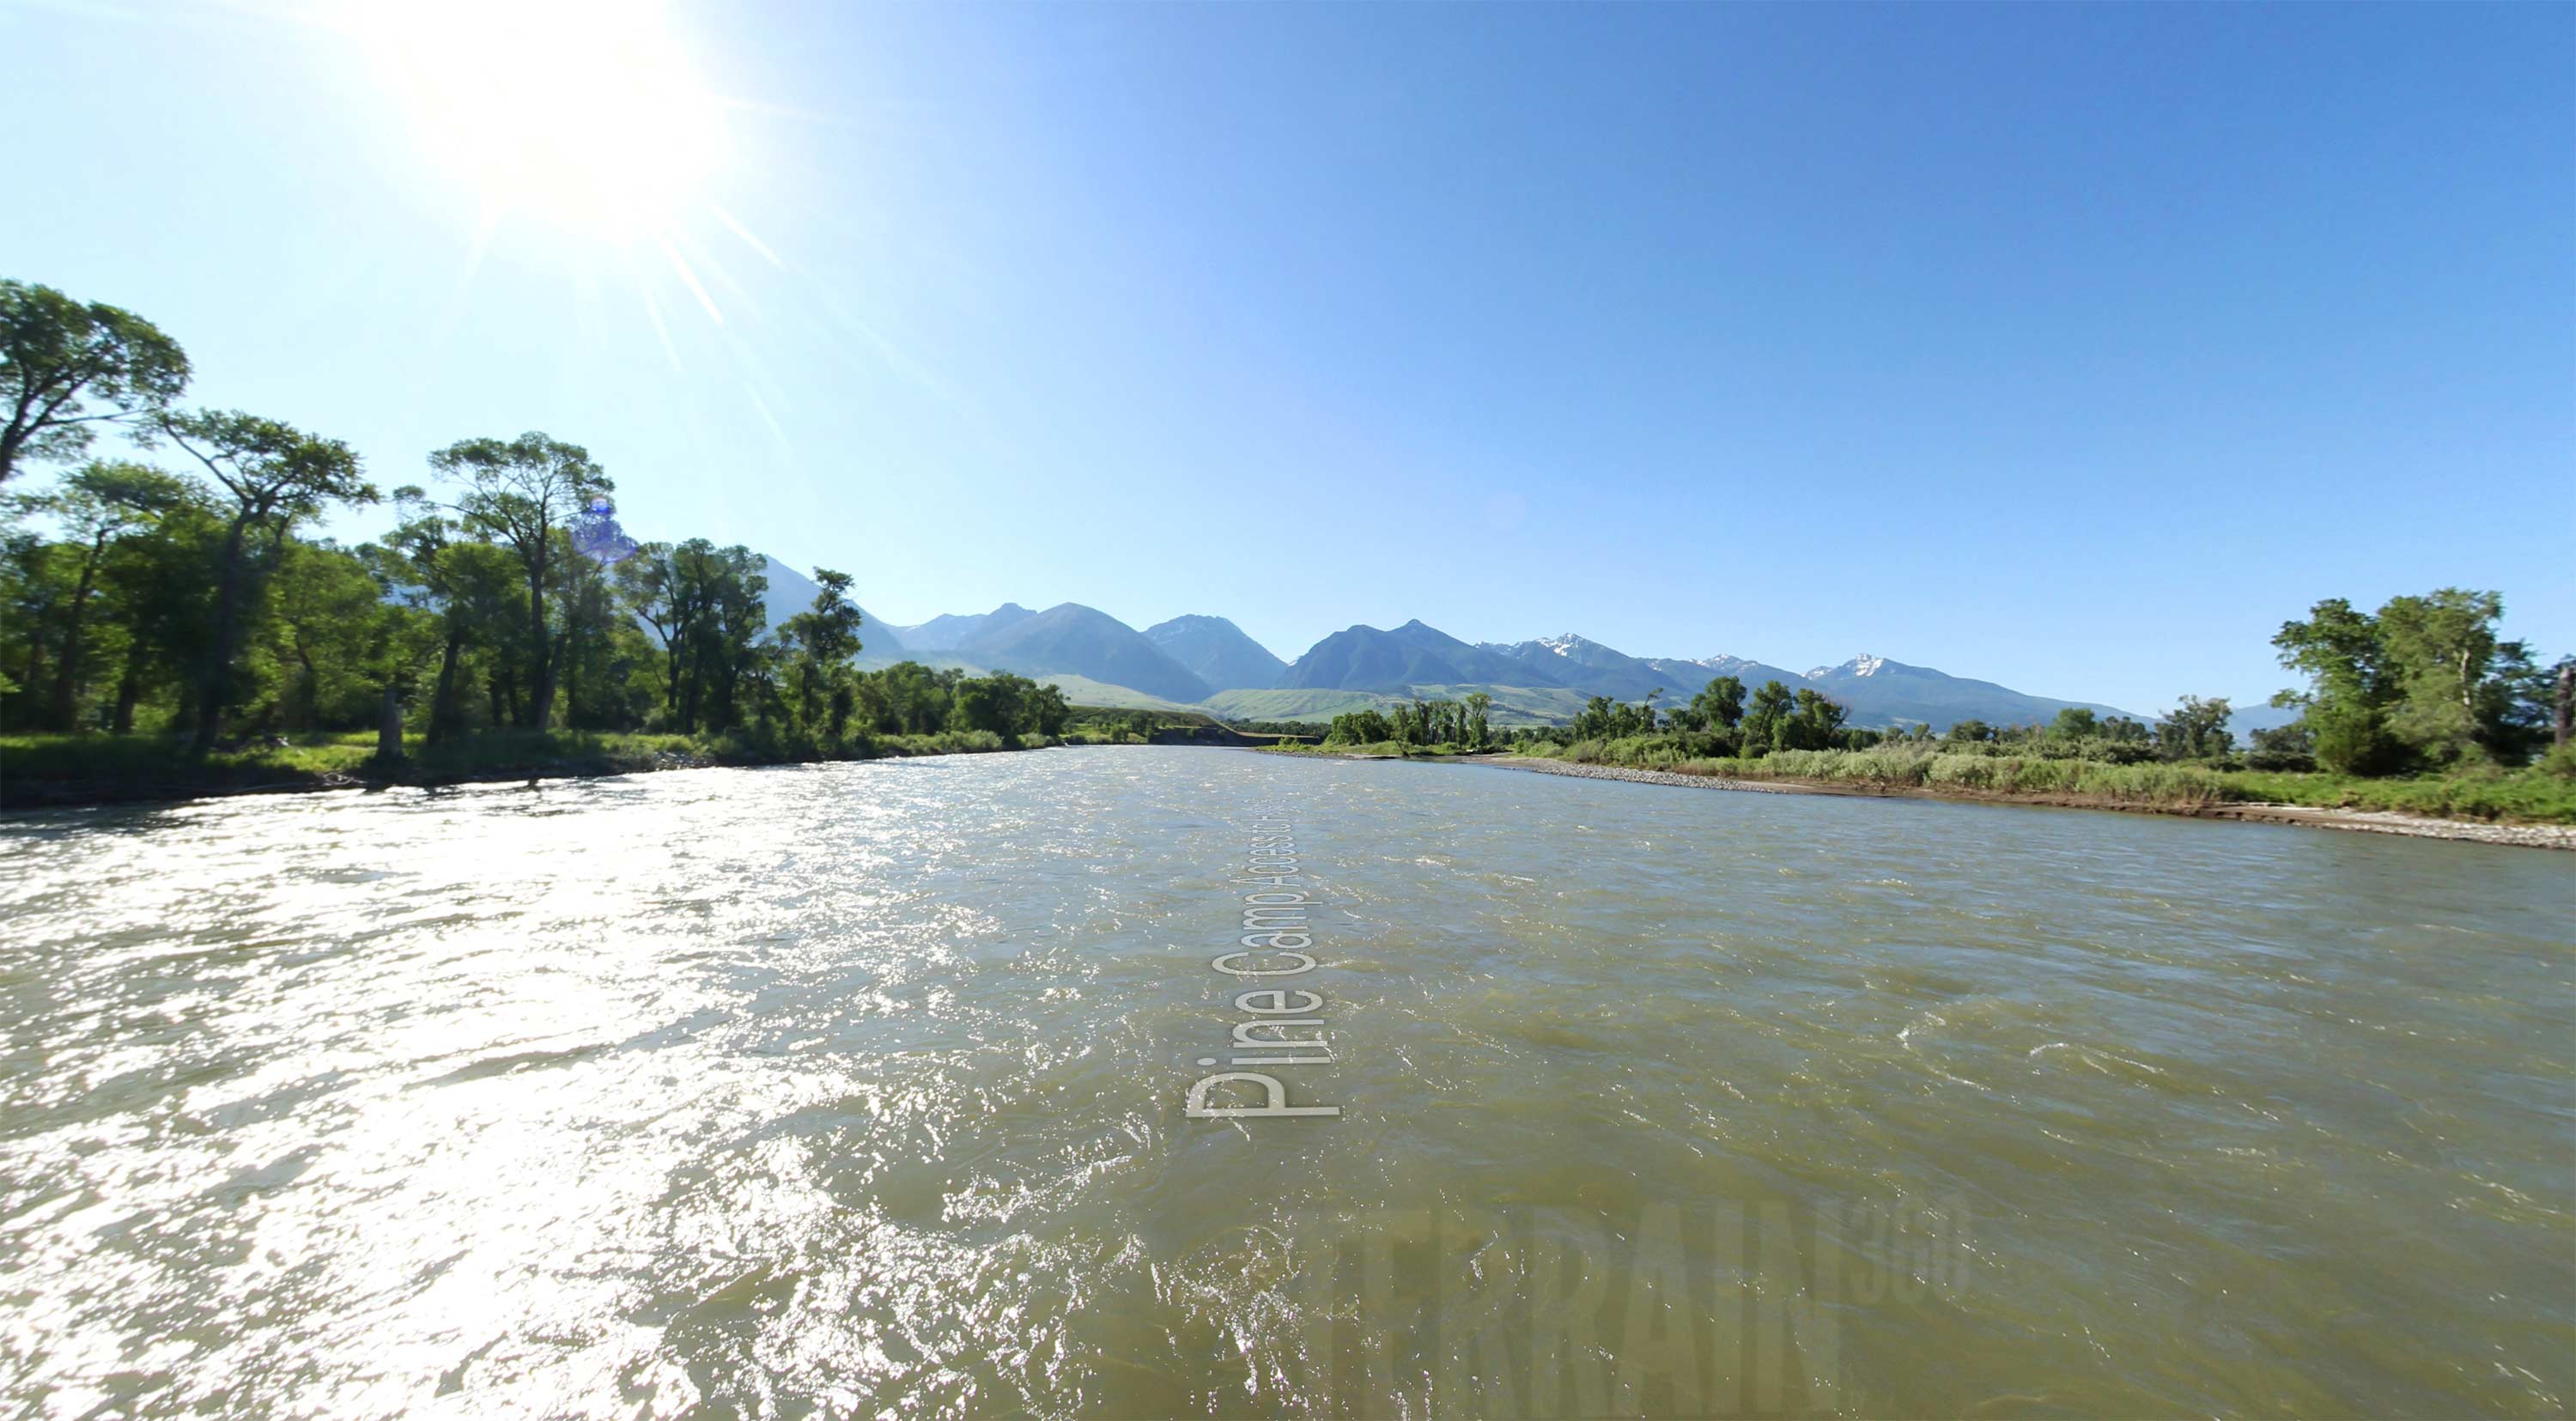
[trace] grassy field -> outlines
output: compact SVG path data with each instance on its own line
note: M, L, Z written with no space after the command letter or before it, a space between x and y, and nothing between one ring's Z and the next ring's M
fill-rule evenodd
M1376 707L1384 710L1398 703L1394 697L1377 693L1328 689L1237 689L1220 691L1204 702L1204 708L1228 719L1262 721L1329 721L1334 715Z
M1498 727L1555 723L1572 717L1584 707L1586 694L1563 688L1524 688L1493 685L1414 685L1407 696L1344 690L1227 690L1210 697L1204 707L1230 719L1326 721L1339 714L1374 708L1387 711L1414 698L1462 700L1468 694L1481 691L1494 698L1490 721Z
M1446 744L1433 746L1407 745L1393 740L1369 744L1340 744L1330 745L1281 744L1262 748L1274 753L1295 754L1324 757L1363 758L1448 758L1474 753Z
M1581 742L1567 748L1535 747L1542 757L1741 779L1796 781L1881 790L2098 803L2184 810L2230 804L2267 804L2379 810L2500 823L2576 824L2576 778L2559 769L2479 770L2436 776L2370 779L2321 773L2269 773L2162 764L2114 765L2091 761L1946 753L1910 747L1884 747L1860 751L1788 751L1753 760L1683 758L1656 736Z
M373 731L290 736L282 746L265 740L195 760L173 737L29 734L0 736L0 808L172 799L254 791L322 788L345 784L436 784L491 780L590 776L713 765L755 765L1042 748L1057 742L1032 735L1016 746L987 731L950 731L932 735L858 735L832 747L762 745L738 735L675 735L499 730L472 734L433 747L408 739L404 763L390 767L377 764Z

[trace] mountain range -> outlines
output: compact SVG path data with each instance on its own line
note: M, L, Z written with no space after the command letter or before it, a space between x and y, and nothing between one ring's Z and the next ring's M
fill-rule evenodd
M1231 718L1315 719L1413 696L1489 694L1501 722L1564 721L1591 696L1682 705L1718 675L1737 675L1750 690L1775 679L1792 689L1811 686L1847 706L1854 724L1876 726L1926 721L1937 731L1971 717L2002 726L2049 720L2064 707L2083 706L2103 715L2133 714L2097 703L2056 699L1870 655L1801 672L1739 656L1637 657L1573 633L1509 643L1467 643L1415 619L1389 631L1360 624L1326 636L1293 662L1284 662L1224 617L1186 614L1139 631L1096 609L1068 601L1038 612L1011 602L981 614L943 615L913 626L864 621L862 665L880 666L904 659L1060 680L1073 700L1094 704L1195 708ZM772 558L766 600L772 625L810 607L817 588L808 578Z
M1264 689L1276 686L1288 665L1225 618L1202 615L1184 615L1147 628L1143 635L1170 657L1216 689Z

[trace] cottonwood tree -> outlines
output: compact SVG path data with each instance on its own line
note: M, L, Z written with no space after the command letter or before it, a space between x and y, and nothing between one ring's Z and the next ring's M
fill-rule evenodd
M830 736L840 738L856 706L856 693L849 662L861 649L862 614L848 595L854 580L846 573L817 567L813 575L819 589L810 610L787 619L781 637L797 648L795 671L802 722L809 731L821 719L827 719ZM824 702L828 698L828 718Z
M1692 699L1691 708L1703 725L1716 729L1732 729L1741 723L1744 714L1745 688L1741 678L1733 675L1723 675L1710 680Z
M2228 754L2233 748L2233 736L2224 728L2232 712L2229 700L2225 697L2205 699L2188 695L2181 697L2177 707L2157 722L2156 734L2162 757L2171 760L2213 758Z
M190 372L180 346L143 317L104 303L83 304L50 287L0 279L0 415L0 484L6 484L22 459L74 459L87 448L97 424L159 414L183 393Z
M1492 697L1487 692L1470 692L1464 699L1466 718L1465 727L1471 749L1488 749L1492 743L1490 720Z
M359 456L342 442L309 435L281 422L231 410L162 416L158 427L180 448L198 461L233 501L219 556L209 644L200 670L192 753L202 755L213 749L228 702L245 602L250 589L253 534L266 534L265 556L273 562L292 527L317 515L331 502L373 503L378 492L364 481Z
M460 441L430 455L429 463L439 475L464 486L451 507L468 529L506 545L517 558L527 587L526 655L532 686L521 724L543 730L551 720L565 642L551 631L547 599L558 577L560 560L574 556L564 535L573 516L592 498L612 492L613 484L584 448L532 431L512 440L485 438Z
M2415 765L2443 766L2478 757L2510 762L2534 748L2550 718L2541 678L2527 645L2498 639L2494 628L2503 611L2499 594L2444 588L2425 595L2393 597L2375 614L2361 613L2340 597L2317 602L2306 620L2286 622L2273 640L2283 666L2307 675L2309 686L2274 695L2274 705L2303 707L2319 763L2330 770L2364 775L2389 773Z
M1777 746L1780 726L1789 720L1793 713L1794 698L1784 684L1775 679L1766 682L1753 693L1750 708L1743 721L1744 743L1747 753L1761 753Z
M99 577L117 543L148 526L190 497L187 482L157 469L129 461L94 461L66 477L56 489L17 501L21 509L53 516L68 536L77 556L76 584L64 607L60 642L53 658L53 678L46 716L51 729L74 729L84 666L85 642L94 602L100 599Z

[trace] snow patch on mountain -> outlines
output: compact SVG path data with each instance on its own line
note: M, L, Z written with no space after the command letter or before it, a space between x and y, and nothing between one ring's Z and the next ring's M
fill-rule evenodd
M1820 666L1802 673L1807 680L1822 679L1839 671L1844 671L1858 677L1867 677L1882 669L1887 663L1886 658L1865 653L1837 666Z

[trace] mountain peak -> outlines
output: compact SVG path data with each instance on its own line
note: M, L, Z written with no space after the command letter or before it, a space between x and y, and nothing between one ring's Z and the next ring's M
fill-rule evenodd
M1818 679L1840 672L1857 677L1866 677L1875 674L1889 664L1886 657L1863 653L1837 666L1820 666L1803 674L1808 679Z
M1143 635L1167 655L1219 691L1239 689L1266 689L1274 686L1287 664L1247 635L1228 618L1187 613L1145 629Z

